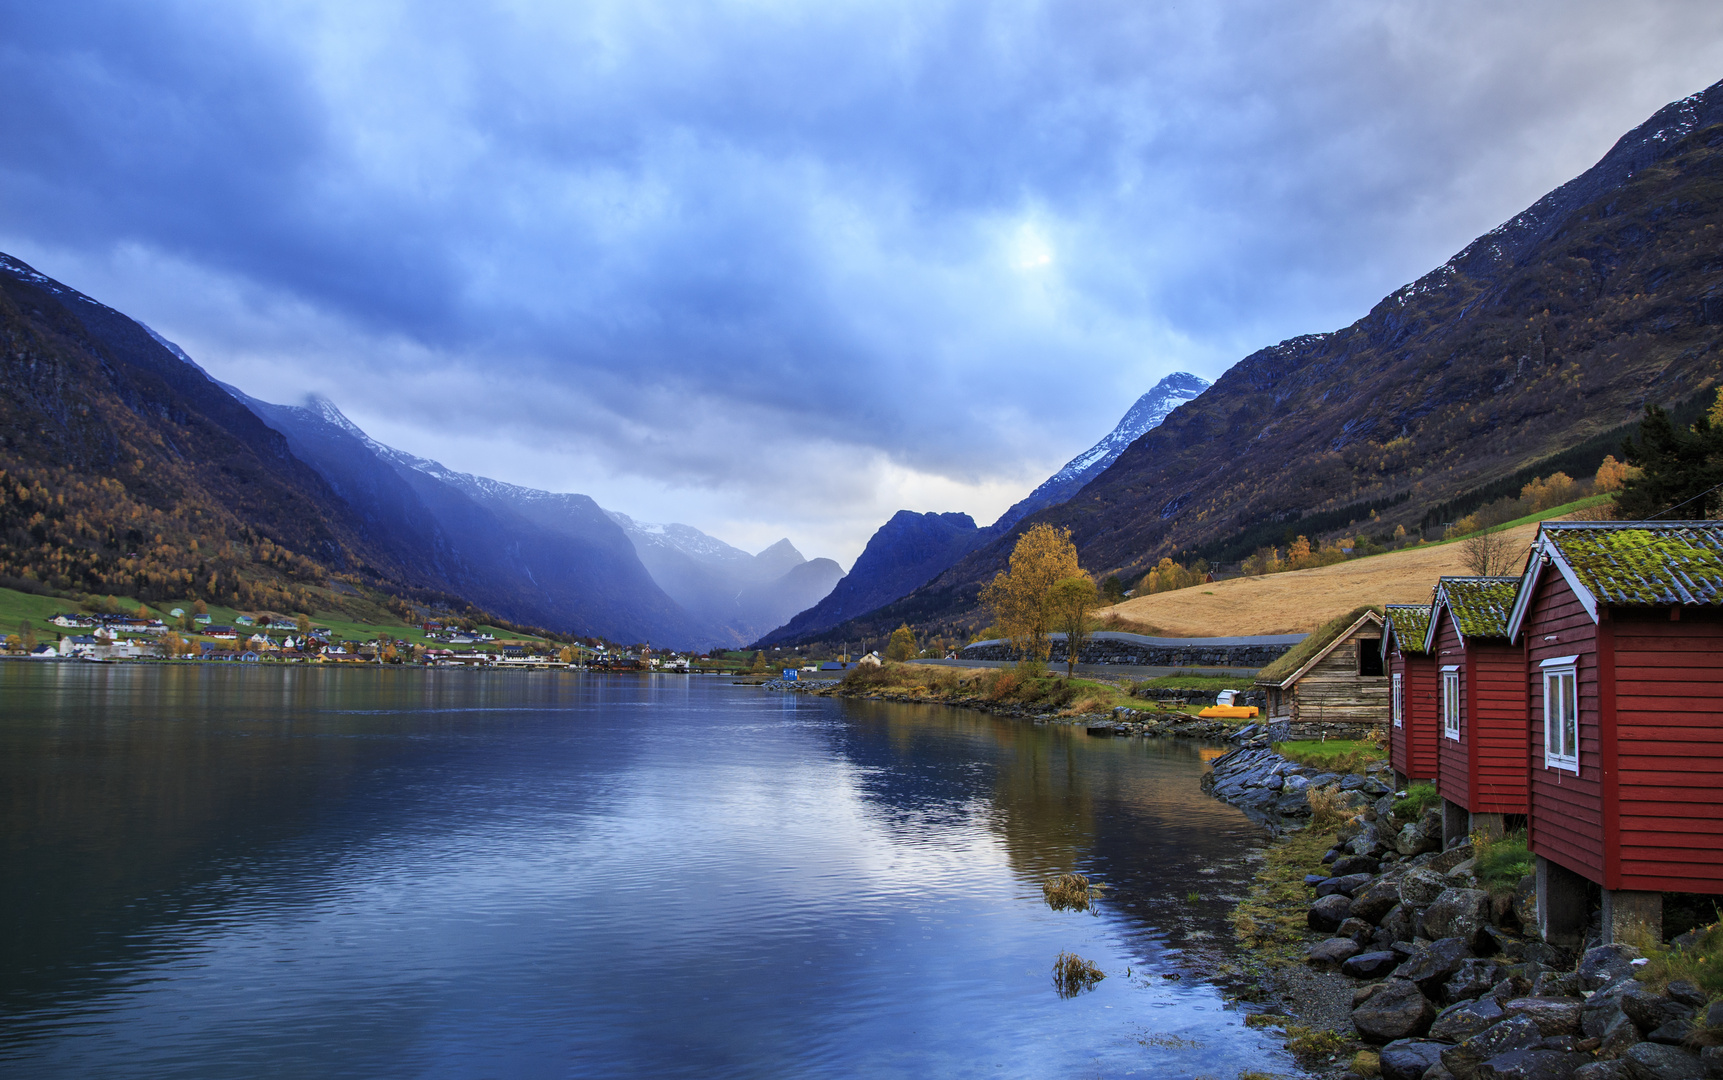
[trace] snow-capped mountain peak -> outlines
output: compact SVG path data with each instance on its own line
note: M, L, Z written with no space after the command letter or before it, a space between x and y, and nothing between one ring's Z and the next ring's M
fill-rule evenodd
M1190 373L1176 372L1165 377L1136 401L1114 429L1093 446L1079 454L1025 498L1005 513L992 528L996 530L1009 528L1030 513L1068 500L1093 478L1108 467L1138 438L1159 425L1179 406L1194 399L1210 386L1209 381Z

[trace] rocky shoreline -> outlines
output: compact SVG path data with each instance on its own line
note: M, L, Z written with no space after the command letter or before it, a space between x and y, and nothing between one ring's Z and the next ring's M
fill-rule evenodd
M1576 953L1547 944L1524 932L1536 924L1534 882L1529 876L1509 895L1478 888L1473 848L1468 842L1443 850L1441 814L1433 808L1406 820L1395 815L1393 794L1384 791L1372 801L1371 775L1309 776L1309 770L1261 748L1237 750L1216 761L1205 785L1218 797L1250 810L1291 819L1311 815L1311 792L1357 814L1337 831L1334 845L1322 858L1327 871L1304 879L1313 894L1306 921L1311 931L1331 935L1305 949L1308 967L1337 974L1352 988L1351 1021L1356 1042L1375 1049L1375 1066L1385 1080L1698 1080L1723 1078L1723 1046L1697 1048L1692 1037L1702 1029L1723 1029L1723 1003L1709 1004L1693 983L1676 981L1658 995L1635 978L1640 954L1626 944L1595 945Z

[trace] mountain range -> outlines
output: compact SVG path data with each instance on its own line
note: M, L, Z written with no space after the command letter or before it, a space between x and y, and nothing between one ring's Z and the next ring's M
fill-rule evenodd
M801 640L893 603L934 578L975 549L1001 535L1029 513L1068 500L1113 463L1137 438L1162 423L1178 406L1199 396L1210 384L1196 375L1180 372L1167 375L1133 404L1118 424L1096 444L1074 458L991 525L980 529L968 514L900 511L875 532L851 569L820 602L761 639L761 646Z
M906 620L925 634L962 634L985 621L977 605L979 589L1005 565L1018 533L1040 522L1071 529L1084 568L1134 579L1162 556L1237 559L1259 546L1367 531L1384 536L1438 522L1558 468L1580 476L1619 444L1648 403L1681 405L1716 386L1723 367L1723 100L1723 82L1666 107L1620 139L1599 162L1338 331L1298 336L1245 357L1202 393L1135 441L1073 498L1026 515L899 601L797 640L879 638Z
M378 443L322 398L289 407L261 401L211 379L184 351L147 327L10 257L0 254L0 368L8 385L0 407L0 581L16 587L111 593L153 600L198 596L239 606L311 611L351 585L369 585L402 602L466 602L510 621L575 634L682 648L740 645L818 601L842 574L831 559L807 560L786 540L751 556L687 526L625 526L585 495L539 491L461 472ZM648 538L673 537L696 572L682 572ZM661 587L648 563L666 576Z
M361 516L392 542L432 552L449 589L516 620L630 641L649 641L679 648L738 647L823 597L842 574L832 559L807 560L786 538L753 556L683 524L643 525L580 494L546 492L454 470L372 440L327 400L313 397L301 406L274 405L225 387L286 438L294 454L314 467Z

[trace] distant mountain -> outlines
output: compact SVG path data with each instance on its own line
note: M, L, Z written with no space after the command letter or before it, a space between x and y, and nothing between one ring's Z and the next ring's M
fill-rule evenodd
M1314 539L1367 532L1386 539L1397 525L1414 531L1557 470L1587 476L1650 404L1687 404L1723 381L1723 263L1716 238L1723 229L1723 82L1666 107L1617 142L1595 166L1468 245L1448 262L1383 299L1364 318L1338 331L1296 337L1252 354L1131 446L1070 501L1032 513L903 600L825 632L830 640L886 633L905 619L926 633L952 633L977 624L979 589L1005 564L1018 532L1040 521L1070 528L1085 569L1134 578L1163 555L1200 555L1225 562L1302 533Z
M622 530L587 496L539 491L447 469L437 462L407 454L373 440L327 400L313 397L301 406L275 405L226 388L286 438L293 454L316 469L364 523L367 535L389 550L416 553L431 564L442 587L513 621L574 633L679 647L703 644L701 627L655 584Z
M1179 406L1194 399L1211 385L1207 380L1190 373L1176 372L1165 377L1131 407L1115 429L1089 449L1074 458L1022 500L1006 511L990 528L996 533L1004 532L1031 513L1066 501L1077 494L1085 484L1103 472L1139 437L1158 426Z
M807 560L786 538L753 556L687 525L642 523L613 510L608 516L621 527L654 580L695 619L706 625L716 642L736 649L824 598L843 575L841 567L831 559Z
M900 511L872 536L848 574L821 600L760 640L764 646L822 631L899 599L945 570L987 537L968 514Z

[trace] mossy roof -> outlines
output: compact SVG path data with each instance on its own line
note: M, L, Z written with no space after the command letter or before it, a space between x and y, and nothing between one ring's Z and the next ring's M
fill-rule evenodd
M1598 602L1613 605L1723 605L1723 522L1545 523L1541 536Z
M1385 620L1392 627L1394 640L1401 651L1411 653L1422 653L1430 619L1430 607L1426 605L1412 605L1390 604L1384 607ZM1386 649L1388 637L1384 634L1384 649Z
M1471 577L1445 576L1439 579L1432 615L1436 608L1445 606L1463 637L1506 637L1520 582L1519 577Z
M1339 642L1362 621L1367 619L1380 626L1382 608L1378 605L1364 605L1326 623L1301 641L1290 650L1259 671L1255 681L1259 684L1284 686L1310 664L1317 660Z

